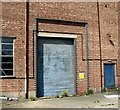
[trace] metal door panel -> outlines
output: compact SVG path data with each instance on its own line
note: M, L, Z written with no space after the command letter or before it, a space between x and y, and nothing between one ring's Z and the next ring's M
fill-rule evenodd
M63 39L52 39L39 38L38 41L38 53L37 57L38 61L37 84L37 92L38 96L54 96L60 93L64 90L66 90L70 93L68 94L75 94L75 72L74 55L74 49L73 40ZM41 87L39 87L40 85ZM43 78L40 78L41 77ZM39 81L40 80L42 81ZM42 83L42 86L41 85Z
M115 85L115 81L114 70L114 64L105 64L104 67L104 84L105 88L110 88L114 86Z

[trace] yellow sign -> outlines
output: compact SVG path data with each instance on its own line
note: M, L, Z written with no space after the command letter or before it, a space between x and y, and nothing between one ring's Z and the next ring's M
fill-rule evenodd
M84 79L85 75L84 77L84 73L79 73L79 77L80 79Z

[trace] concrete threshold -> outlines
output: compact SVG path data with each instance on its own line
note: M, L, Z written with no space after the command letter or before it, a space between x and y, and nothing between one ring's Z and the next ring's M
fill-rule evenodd
M118 95L104 95L104 97L109 98L118 98L120 96Z

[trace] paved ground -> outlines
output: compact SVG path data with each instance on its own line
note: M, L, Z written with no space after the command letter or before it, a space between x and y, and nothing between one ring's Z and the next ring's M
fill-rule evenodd
M118 98L107 98L103 96L106 94L112 94L110 93L106 93L102 94L100 93L98 94L91 95L89 96L84 96L72 97L58 98L44 99L40 98L36 100L38 101L33 101L27 100L23 102L12 102L8 103L2 107L7 108L118 108ZM111 93L114 94L116 93Z

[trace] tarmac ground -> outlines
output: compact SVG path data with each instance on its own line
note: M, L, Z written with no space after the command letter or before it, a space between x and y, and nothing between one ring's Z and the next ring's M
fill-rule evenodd
M119 101L120 99L117 97L113 97L119 94L115 93L115 92L110 93L112 92L107 92L105 93L99 93L91 95L85 96L76 96L72 97L56 98L50 98L46 99L42 98L38 98L34 101L31 101L29 98L28 100L24 99L20 99L17 101L5 101L1 102L2 108L119 108ZM105 95L108 96L114 96L112 97L105 97Z

